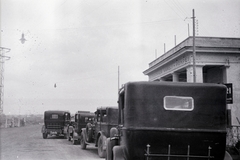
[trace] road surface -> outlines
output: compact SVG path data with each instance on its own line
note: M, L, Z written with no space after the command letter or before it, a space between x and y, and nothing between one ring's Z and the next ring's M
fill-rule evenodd
M49 137L46 139L42 139L41 129L42 125L33 125L29 126L10 128L0 128L0 159L3 160L17 160L15 159L22 160L58 160L62 159L67 160L72 160L76 159L81 160L104 160L98 157L97 149L94 145L88 146L86 150L82 150L79 145L74 145L66 139L54 137Z

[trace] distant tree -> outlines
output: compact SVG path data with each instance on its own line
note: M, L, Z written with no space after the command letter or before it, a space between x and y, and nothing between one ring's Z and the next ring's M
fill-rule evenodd
M6 121L6 115L5 114L1 114L0 117L0 127L4 126Z

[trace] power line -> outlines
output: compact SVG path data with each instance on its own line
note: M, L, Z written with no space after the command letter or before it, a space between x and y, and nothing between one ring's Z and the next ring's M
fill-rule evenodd
M183 13L186 18L188 14L186 13L184 8L180 5L179 1L172 0L175 5L180 11L181 12Z
M170 5L169 4L166 0L163 1L174 11L174 14L175 12L177 16L178 16L183 20L185 19L183 18L176 12L174 8Z

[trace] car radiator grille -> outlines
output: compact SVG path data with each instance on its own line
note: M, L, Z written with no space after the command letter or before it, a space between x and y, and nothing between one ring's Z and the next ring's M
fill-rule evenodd
M58 124L48 124L47 127L49 129L61 129L61 126Z

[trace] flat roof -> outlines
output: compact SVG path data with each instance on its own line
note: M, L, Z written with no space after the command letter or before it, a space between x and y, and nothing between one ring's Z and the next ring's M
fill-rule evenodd
M196 47L207 48L215 48L224 49L222 48L228 49L232 48L239 49L240 52L240 38L236 38L218 37L202 37L196 36L195 39L195 45ZM194 37L190 36L180 43L173 48L168 51L162 55L151 62L149 64L149 68L150 68L167 58L181 50L188 48L191 48L193 45L193 38ZM144 73L149 70L148 68Z

